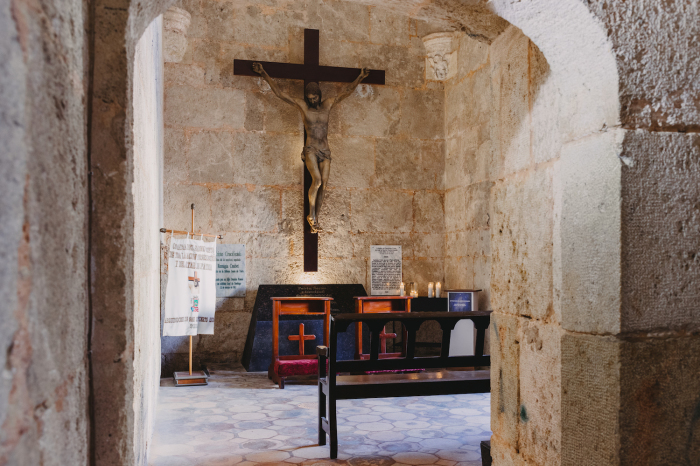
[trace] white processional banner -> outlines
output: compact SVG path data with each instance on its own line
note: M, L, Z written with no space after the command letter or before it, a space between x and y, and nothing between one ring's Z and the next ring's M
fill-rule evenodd
M165 301L165 316L163 328L163 336L176 336L206 334L214 334L214 327L216 300L216 242L207 242L200 239L189 238L177 239L171 237L168 260L168 277Z

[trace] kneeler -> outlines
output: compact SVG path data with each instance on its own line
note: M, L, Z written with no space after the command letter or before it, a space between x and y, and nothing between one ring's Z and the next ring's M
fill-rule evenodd
M369 296L367 297L355 297L355 312L360 314L369 313L411 312L411 297L407 296ZM398 337L395 333L387 333L384 328L380 335L380 349L379 358L405 357L406 351L407 332L403 327L402 338L402 348L400 352L392 353L387 352L386 339ZM358 322L356 325L355 359L369 359L369 354L363 353L362 330L362 323Z
M272 360L268 370L268 377L276 383L283 389L286 376L315 375L319 372L317 354L306 355L304 349L304 342L310 340L316 340L316 335L305 335L303 322L299 324L299 334L286 336L289 341L299 341L299 355L279 355L279 321L281 316L286 315L309 316L323 316L323 345L327 347L329 338L330 311L332 298L328 297L273 297L272 322Z

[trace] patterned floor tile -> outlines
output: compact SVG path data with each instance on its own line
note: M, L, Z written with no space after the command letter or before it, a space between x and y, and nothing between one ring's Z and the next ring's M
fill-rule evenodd
M490 396L485 394L338 401L339 459L329 460L329 446L317 446L317 386L288 384L284 390L280 390L268 380L266 374L224 370L212 372L209 386L174 387L170 378L161 380L155 432L150 451L149 466L273 466L277 465L326 466L341 464L352 466L400 466L407 465L480 466L479 442L490 438Z

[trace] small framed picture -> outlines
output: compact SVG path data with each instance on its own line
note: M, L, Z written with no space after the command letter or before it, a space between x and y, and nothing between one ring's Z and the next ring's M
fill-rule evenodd
M470 356L474 355L475 345L475 329L472 321L464 319L458 322L453 330L451 335L449 356ZM449 312L478 311L478 292L482 290L446 290L447 302Z
M477 293L482 290L446 290L448 306L448 312L478 311L478 298Z

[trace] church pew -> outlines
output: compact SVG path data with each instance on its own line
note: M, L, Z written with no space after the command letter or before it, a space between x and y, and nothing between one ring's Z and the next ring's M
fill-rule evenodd
M330 458L336 459L338 450L336 405L338 400L347 399L380 398L475 393L486 393L490 391L490 370L447 370L453 368L490 366L490 355L484 355L485 332L489 325L491 311L471 312L433 312L378 314L342 314L331 318L329 346L317 346L318 362L319 406L318 423L319 445L326 445L326 434L330 439ZM347 331L350 326L363 321L370 329L370 359L352 360L336 360L338 334ZM389 321L401 322L407 333L405 358L380 359L380 333ZM477 334L475 356L449 356L451 331L461 319L469 319L473 321ZM422 323L430 320L437 321L443 331L439 357L415 357L416 334ZM401 373L376 373L376 371L398 371L427 369L423 372Z

